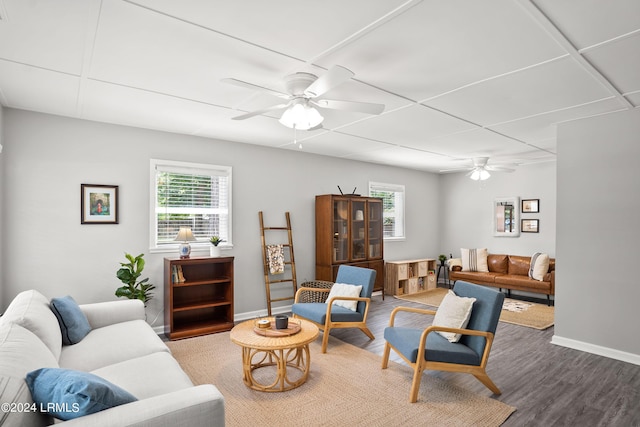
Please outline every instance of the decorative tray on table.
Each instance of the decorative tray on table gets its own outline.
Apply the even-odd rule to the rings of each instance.
[[[275,329],[275,319],[259,319],[254,322],[254,332],[259,335],[269,337],[284,337],[294,335],[301,331],[301,326],[299,322],[293,319],[289,319],[288,323],[288,327],[285,329]]]

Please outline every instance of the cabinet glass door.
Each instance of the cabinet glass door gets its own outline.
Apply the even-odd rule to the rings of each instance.
[[[373,259],[382,258],[383,237],[382,210],[382,201],[374,200],[370,200],[367,202],[368,236],[368,258]]]
[[[348,240],[349,232],[348,228],[349,210],[349,204],[348,200],[338,199],[333,200],[333,230],[334,234],[333,251],[333,258],[334,262],[339,262],[348,261]]]
[[[351,200],[351,222],[352,226],[351,235],[351,260],[362,260],[366,259],[366,223],[365,219],[366,211],[366,201],[358,200]]]

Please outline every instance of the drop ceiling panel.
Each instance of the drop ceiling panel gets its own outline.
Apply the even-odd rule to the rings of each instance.
[[[529,66],[565,54],[563,50],[513,1],[502,0],[487,2],[459,1],[421,2],[400,16],[338,50],[318,62],[322,65],[342,64],[357,73],[360,78],[375,85],[417,101],[431,97],[489,77]]]
[[[397,145],[413,146],[420,146],[426,140],[453,133],[473,129],[475,126],[424,106],[415,104],[410,107],[399,109],[365,121],[341,128],[340,131],[350,134],[386,142]]]
[[[625,93],[640,90],[640,32],[632,36],[617,40],[587,51],[584,55],[621,93]]]
[[[359,154],[382,149],[389,146],[379,142],[344,134],[337,132],[325,132],[311,138],[306,138],[303,136],[298,141],[302,146],[302,151],[312,153],[321,154],[338,157],[347,157],[355,154]],[[299,150],[299,144],[288,143],[284,148]]]
[[[136,0],[135,2],[208,28],[213,28],[221,32],[299,59],[310,60],[321,53],[403,4],[406,0],[393,0],[372,2],[368,0],[351,0],[347,2],[340,0],[327,0],[320,2],[302,2],[298,0],[280,0],[276,2],[266,2],[262,0],[251,0],[220,2],[212,2],[208,0],[182,0],[178,2],[170,0]]]
[[[380,150],[364,152],[347,156],[349,159],[402,167],[419,170],[435,172],[439,170],[439,165],[442,161],[441,157],[437,155],[414,150],[409,148],[399,147],[388,147]]]
[[[555,140],[556,132],[556,124],[564,121],[616,111],[625,107],[615,98],[608,99],[572,108],[543,114],[514,121],[490,126],[490,128],[504,134],[509,135],[526,142],[533,143],[552,138]]]
[[[617,0],[613,1],[593,0],[534,0],[533,3],[537,6],[572,43],[576,48],[580,49],[609,40],[624,34],[640,29],[640,2],[636,0]]]
[[[244,80],[253,80],[254,75],[260,76],[259,84],[279,82],[283,72],[299,62],[291,59],[160,14],[152,13],[133,5],[121,2],[104,2],[100,27],[97,35],[90,76],[95,79],[115,82],[124,85],[152,90],[218,105],[232,105],[237,103],[242,90],[220,82],[221,78],[232,77]]]
[[[485,129],[478,128],[470,131],[458,133],[427,141],[419,148],[429,151],[436,151],[442,155],[452,159],[459,158],[468,158],[484,156],[492,157],[499,153],[512,154],[520,152],[525,144],[507,137]]]
[[[0,20],[0,58],[53,70],[79,75],[82,71],[83,57],[88,30],[97,23],[97,1],[92,0],[82,1],[66,0],[46,1],[4,0],[4,5],[7,12],[7,19]]]
[[[488,125],[531,116],[545,112],[574,106],[610,97],[610,93],[571,58],[567,57],[531,68],[479,83],[430,100],[424,103],[439,109],[447,111],[457,116],[482,125]]]
[[[201,103],[195,103],[178,98],[136,89],[94,81],[88,81],[84,87],[83,94],[82,117],[90,120],[103,121],[133,126],[178,133],[191,134],[207,124],[215,117],[226,114],[231,116],[231,111],[220,111],[220,108]]]
[[[0,60],[0,91],[7,106],[15,108],[68,116],[76,115],[77,96],[80,82],[79,78],[67,74]]]

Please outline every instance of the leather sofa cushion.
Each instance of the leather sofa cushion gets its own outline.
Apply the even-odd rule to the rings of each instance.
[[[530,290],[538,289],[546,291],[550,286],[549,282],[535,280],[528,277],[529,276],[513,275],[499,275],[501,276],[496,276],[495,281],[496,286],[505,285],[504,288],[508,288],[515,289],[519,288],[524,289],[532,289]]]
[[[508,255],[490,254],[487,258],[488,267],[490,272],[495,273],[507,274],[508,270]]]
[[[456,271],[452,271],[450,275],[451,280],[463,280],[484,283],[495,283],[495,278],[497,274],[495,273],[469,272]]]
[[[531,257],[510,255],[509,257],[508,272],[509,275],[515,275],[524,276],[528,278],[528,272],[530,267],[530,263]]]

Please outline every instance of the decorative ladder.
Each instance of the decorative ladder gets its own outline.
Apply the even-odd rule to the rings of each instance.
[[[259,210],[259,216],[261,235],[262,253],[268,312],[268,316],[272,316],[272,303],[280,301],[294,300],[297,287],[294,252],[290,216],[289,212],[285,212],[286,222],[286,227],[264,227],[263,212]],[[288,243],[281,243],[285,250],[285,276],[289,272],[292,277],[280,279],[273,279],[269,269],[267,250],[267,245],[265,231],[286,231],[288,236]],[[293,293],[284,297],[272,298],[271,284],[280,284],[282,283],[291,283]],[[288,262],[286,255],[287,251],[289,255]],[[289,269],[286,268],[289,265]]]

